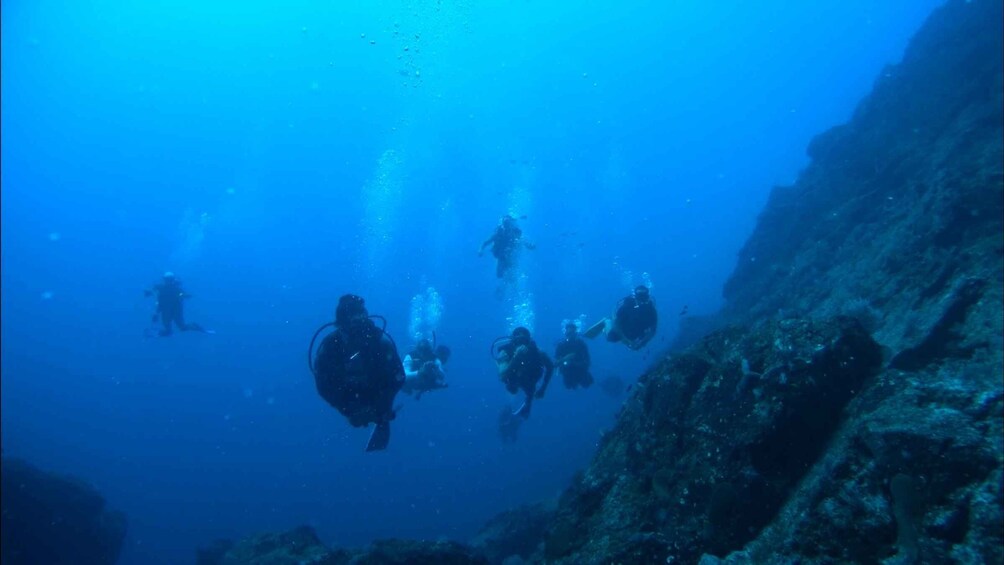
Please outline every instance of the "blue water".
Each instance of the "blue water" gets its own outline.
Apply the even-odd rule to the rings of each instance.
[[[311,523],[326,542],[358,546],[378,537],[467,538],[495,513],[518,504],[555,496],[590,459],[600,432],[611,425],[620,402],[597,390],[566,391],[557,378],[513,445],[502,445],[495,431],[498,409],[514,401],[498,382],[488,351],[491,340],[523,322],[549,351],[560,337],[562,319],[603,317],[632,286],[649,281],[662,316],[659,334],[645,353],[592,341],[594,374],[633,381],[671,340],[684,305],[694,315],[720,307],[720,289],[772,186],[792,182],[806,162],[805,147],[813,135],[846,120],[884,66],[898,61],[909,38],[938,0],[787,2],[316,2],[61,2],[16,0],[2,4],[2,144],[2,438],[4,453],[92,482],[130,520],[122,564],[190,563],[199,543]],[[404,351],[411,344],[412,300],[432,287],[442,300],[436,335],[452,348],[448,389],[403,403],[388,452],[364,454],[366,436],[318,398],[305,364],[307,342],[344,292],[362,293]],[[142,294],[167,269],[177,272],[192,295],[186,316],[219,332],[146,339],[153,303]],[[505,211],[527,216],[520,226],[539,249],[525,255],[518,282],[500,293],[490,256],[478,259],[476,249]]]

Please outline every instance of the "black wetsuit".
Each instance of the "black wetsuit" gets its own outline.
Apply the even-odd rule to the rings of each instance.
[[[492,244],[492,254],[497,259],[496,272],[497,278],[503,278],[513,268],[520,238],[522,237],[522,230],[518,227],[514,225],[500,225],[497,228],[491,240]]]
[[[624,299],[616,312],[612,330],[607,334],[607,339],[614,342],[623,340],[633,342],[645,335],[648,330],[652,332],[649,339],[654,335],[657,325],[657,312],[653,301],[649,300],[639,305],[635,297],[629,296]]]
[[[198,323],[186,324],[184,317],[184,307],[183,300],[189,297],[181,288],[179,281],[161,283],[153,287],[157,298],[157,312],[163,327],[160,332],[160,336],[169,336],[172,332],[172,326],[176,325],[180,331],[205,331]]]
[[[315,379],[318,392],[331,405],[349,419],[350,424],[356,427],[363,427],[371,423],[387,422],[393,418],[393,400],[405,381],[403,366],[393,341],[370,321],[366,320],[358,327],[349,329],[339,328],[323,340],[319,347],[315,365]]]
[[[508,355],[509,365],[503,375],[503,380],[508,391],[514,394],[521,389],[530,399],[534,395],[537,383],[543,375],[544,381],[540,391],[546,390],[554,369],[553,361],[531,340],[526,346],[527,350],[517,356],[516,352],[518,348],[515,343],[510,342],[500,348],[500,352],[504,352]]]
[[[579,386],[586,388],[594,382],[589,370],[590,364],[590,355],[584,340],[577,336],[565,339],[558,343],[555,353],[555,358],[559,363],[558,368],[562,375],[565,388],[573,389]]]

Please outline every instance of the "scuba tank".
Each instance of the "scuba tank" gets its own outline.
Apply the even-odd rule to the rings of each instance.
[[[328,328],[335,326],[335,322],[328,322],[319,327],[315,332],[309,344],[307,355],[308,368],[313,376],[317,377],[315,363],[315,356],[314,352],[317,339],[322,332]],[[371,320],[376,319],[381,321],[382,323],[379,327],[381,333],[389,338],[393,344],[393,339],[386,331],[387,321],[383,316],[377,315],[371,315],[366,318]]]

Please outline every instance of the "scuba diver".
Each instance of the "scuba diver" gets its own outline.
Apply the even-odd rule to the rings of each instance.
[[[405,358],[403,363],[405,379],[402,391],[408,394],[415,394],[417,401],[424,393],[434,390],[448,387],[443,366],[449,358],[450,352],[448,347],[441,345],[434,349],[431,341],[423,338],[417,343],[415,347]]]
[[[589,352],[585,342],[578,334],[578,326],[571,321],[565,324],[565,339],[557,344],[555,352],[555,362],[562,376],[565,387],[572,390],[577,387],[588,388],[593,382],[593,378],[589,371],[591,361]]]
[[[308,351],[308,365],[315,378],[316,387],[320,396],[347,418],[352,427],[365,427],[372,423],[376,424],[365,451],[385,450],[390,440],[390,422],[397,415],[392,402],[405,381],[404,369],[394,343],[383,327],[377,327],[372,318],[382,318],[368,315],[363,298],[349,294],[341,297],[336,310],[335,321],[321,326],[314,335]],[[321,341],[315,360],[313,356],[314,344],[319,334],[329,326],[334,326],[335,330]]]
[[[529,417],[533,399],[543,398],[554,369],[553,362],[534,342],[528,329],[524,327],[516,327],[510,336],[498,338],[492,346],[492,355],[496,362],[499,376],[509,393],[514,394],[521,390],[526,394],[523,404],[513,414],[525,418]],[[508,342],[498,347],[498,354],[495,346],[499,341],[508,339]],[[543,382],[539,388],[536,387],[543,375]]]
[[[655,305],[646,286],[642,285],[635,288],[632,295],[621,300],[612,321],[608,318],[600,321],[585,332],[584,337],[593,338],[605,331],[609,342],[623,342],[629,349],[638,350],[645,346],[654,336],[656,332],[658,319]]]
[[[151,319],[152,323],[156,324],[158,320],[163,324],[159,334],[162,338],[172,335],[172,326],[176,325],[180,331],[195,331],[209,334],[216,333],[195,323],[186,323],[184,317],[184,300],[193,297],[182,289],[180,280],[170,271],[166,271],[163,276],[162,283],[154,285],[152,289],[143,291],[146,297],[156,296],[156,310]]]
[[[484,251],[490,244],[492,255],[497,259],[496,272],[497,278],[506,278],[511,272],[515,265],[520,245],[532,251],[536,246],[522,237],[522,231],[516,224],[516,219],[507,213],[501,219],[493,234],[481,244],[478,253],[479,257],[483,256]]]

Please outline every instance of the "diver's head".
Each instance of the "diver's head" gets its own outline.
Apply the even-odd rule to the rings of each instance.
[[[512,226],[516,219],[510,214],[504,214],[500,220],[500,224],[504,227],[508,227]]]
[[[433,353],[433,350],[431,342],[429,339],[423,338],[416,343],[415,349],[419,352],[425,354],[429,354]]]
[[[165,271],[163,275],[163,281],[166,283],[173,283],[177,281],[177,279],[175,275],[172,271]]]
[[[336,310],[335,321],[336,325],[345,328],[359,324],[368,319],[368,313],[365,307],[365,303],[363,298],[359,296],[351,294],[346,294],[340,298]]]
[[[570,338],[575,337],[578,332],[578,328],[576,324],[572,322],[565,323],[565,337]]]
[[[527,328],[523,327],[518,327],[513,330],[511,337],[511,341],[517,345],[523,345],[528,344],[531,340],[531,336],[530,332]]]
[[[439,359],[442,364],[446,364],[452,354],[450,348],[444,345],[438,345],[435,350],[435,356]]]
[[[644,304],[650,301],[649,288],[643,285],[640,285],[634,289],[633,294],[635,299],[638,304]]]

